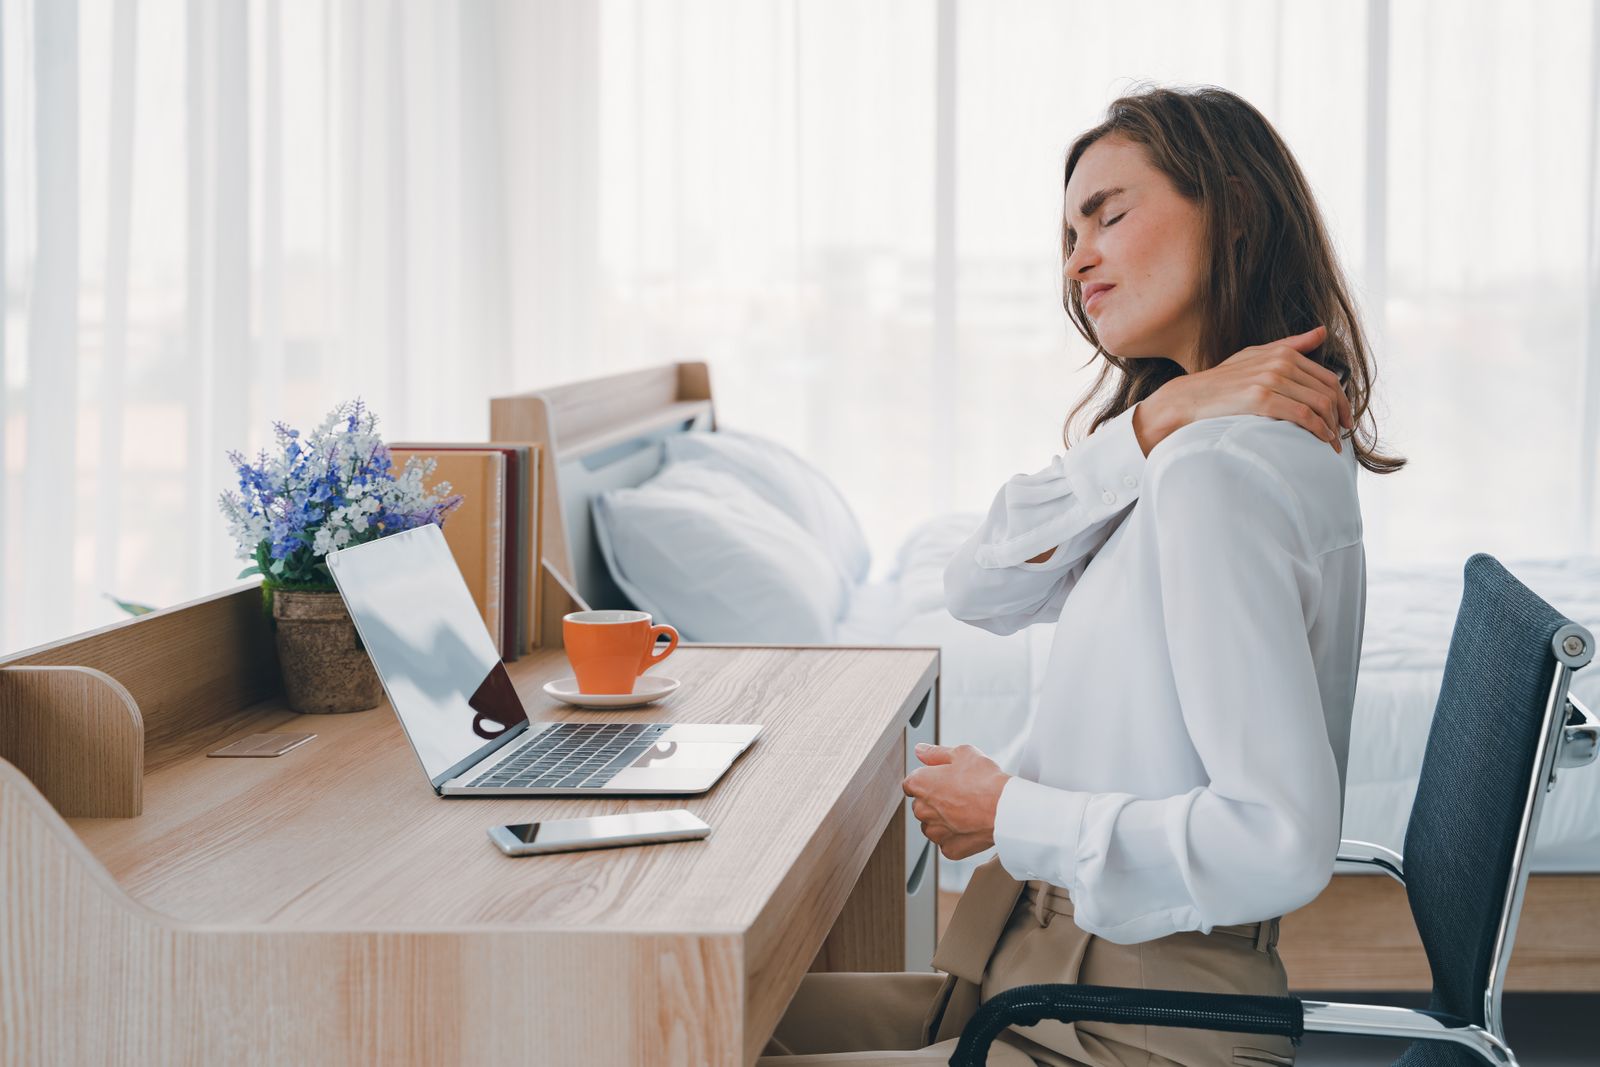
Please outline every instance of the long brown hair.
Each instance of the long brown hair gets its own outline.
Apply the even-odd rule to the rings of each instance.
[[[1391,473],[1406,465],[1406,458],[1377,452],[1376,427],[1368,412],[1374,373],[1367,342],[1309,184],[1284,142],[1263,115],[1240,96],[1214,86],[1144,88],[1111,102],[1104,122],[1080,135],[1067,153],[1063,189],[1084,152],[1100,138],[1114,134],[1138,144],[1180,194],[1199,205],[1206,222],[1211,262],[1202,273],[1199,369],[1211,368],[1244,348],[1326,326],[1326,340],[1310,357],[1341,376],[1353,411],[1352,443],[1358,463],[1373,473]],[[1065,276],[1065,264],[1073,249],[1062,209],[1063,304],[1071,320],[1103,361],[1093,386],[1065,417],[1063,443],[1074,419],[1112,384],[1110,392],[1092,418],[1089,433],[1185,372],[1176,362],[1164,359],[1115,357],[1104,350],[1082,305],[1081,283]],[[1216,235],[1242,234],[1231,244]]]

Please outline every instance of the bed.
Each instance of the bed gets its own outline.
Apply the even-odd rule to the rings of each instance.
[[[612,545],[595,521],[602,501],[651,483],[668,468],[671,435],[718,433],[707,365],[682,362],[491,401],[491,439],[538,443],[542,454],[539,556],[566,594],[590,607],[647,607],[634,584],[624,591]],[[819,641],[814,625],[801,643],[931,645],[941,648],[941,741],[976,744],[1008,769],[1015,768],[1041,683],[1054,625],[1036,625],[1004,637],[958,622],[943,609],[944,563],[983,518],[977,511],[933,516],[914,529],[897,551],[886,578],[852,583],[845,609]],[[1369,569],[1367,617],[1349,754],[1343,836],[1400,849],[1461,588],[1461,560],[1424,566]],[[1600,767],[1565,772],[1545,807],[1508,987],[1514,989],[1600,990],[1600,937],[1589,920],[1600,895]],[[1297,989],[1427,989],[1428,973],[1402,889],[1374,872],[1341,871],[1317,901],[1285,918],[1280,949]],[[1600,557],[1557,561],[1503,559],[1509,570],[1576,621],[1600,631]],[[940,864],[940,887],[948,905],[983,856]],[[1572,693],[1592,706],[1600,706],[1600,668],[1576,673]],[[746,641],[740,633],[703,632],[687,639]],[[542,611],[540,626],[559,625],[559,616]]]

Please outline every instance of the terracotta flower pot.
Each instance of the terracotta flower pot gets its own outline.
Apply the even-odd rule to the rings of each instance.
[[[381,683],[339,593],[274,590],[272,597],[278,657],[288,705],[300,713],[338,713],[364,710],[378,705],[384,697]]]

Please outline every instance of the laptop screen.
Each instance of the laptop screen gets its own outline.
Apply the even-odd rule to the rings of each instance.
[[[326,561],[400,721],[434,786],[440,786],[516,734],[528,719],[439,526],[430,524],[328,554]]]

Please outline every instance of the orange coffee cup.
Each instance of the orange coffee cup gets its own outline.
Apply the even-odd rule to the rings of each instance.
[[[678,647],[679,633],[670,625],[652,625],[649,613],[630,610],[593,610],[568,613],[563,618],[563,637],[567,655],[575,673],[580,694],[632,694],[637,677],[651,666],[667,658]],[[668,646],[658,654],[654,650],[657,637],[664,634],[670,638]]]

